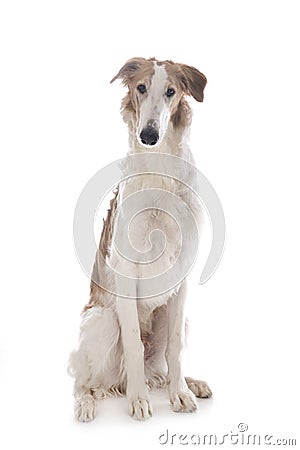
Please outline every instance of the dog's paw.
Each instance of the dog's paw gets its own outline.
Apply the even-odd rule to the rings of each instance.
[[[174,392],[170,394],[170,399],[171,407],[174,412],[193,412],[197,410],[197,407],[196,398],[192,391],[188,389],[183,391],[178,392]]]
[[[186,377],[186,381],[189,388],[195,395],[196,397],[203,398],[209,398],[212,396],[212,392],[210,388],[206,382],[198,380],[188,377]]]
[[[94,419],[95,415],[95,407],[96,403],[92,395],[84,395],[75,401],[75,405],[74,410],[75,416],[79,421],[84,422],[88,422]]]
[[[147,396],[143,398],[138,396],[139,397],[129,399],[129,413],[134,419],[142,421],[149,419],[152,415],[152,409],[150,401],[148,397]]]

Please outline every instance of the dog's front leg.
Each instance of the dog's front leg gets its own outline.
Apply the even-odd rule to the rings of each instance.
[[[185,281],[181,286],[178,294],[171,297],[168,302],[168,342],[166,352],[166,358],[168,366],[168,375],[167,380],[168,382],[169,396],[173,411],[180,412],[191,412],[197,409],[196,399],[194,394],[188,387],[183,374],[182,361],[182,356],[184,348],[185,334],[185,310],[184,305],[185,303],[186,285]]]
[[[152,416],[152,410],[148,394],[148,389],[145,382],[144,367],[144,348],[140,336],[140,331],[136,299],[117,298],[117,310],[121,331],[124,352],[125,366],[127,377],[127,398],[129,402],[129,412],[134,419],[141,420],[145,420]]]

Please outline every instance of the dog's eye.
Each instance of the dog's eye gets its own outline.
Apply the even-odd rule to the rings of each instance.
[[[175,93],[175,90],[172,88],[168,88],[166,92],[166,96],[168,97],[172,97]]]
[[[144,94],[146,91],[146,86],[143,84],[141,84],[137,86],[138,91],[142,94]]]

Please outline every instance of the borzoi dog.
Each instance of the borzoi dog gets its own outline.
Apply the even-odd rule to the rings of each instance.
[[[131,416],[138,420],[148,419],[152,414],[149,392],[150,387],[167,387],[172,410],[178,412],[191,412],[197,409],[196,397],[207,398],[211,396],[211,391],[206,382],[183,376],[182,359],[186,331],[185,304],[186,283],[183,279],[178,285],[175,278],[173,289],[148,298],[141,291],[139,279],[152,276],[158,272],[163,273],[168,265],[178,256],[179,237],[172,223],[172,218],[162,210],[145,209],[132,223],[132,244],[142,252],[149,249],[149,236],[154,229],[162,230],[168,237],[167,245],[159,259],[150,264],[140,264],[122,260],[121,255],[114,250],[114,242],[128,232],[122,224],[122,202],[136,191],[146,192],[153,188],[162,193],[167,192],[184,200],[196,215],[200,210],[199,204],[186,186],[180,186],[178,181],[166,178],[158,174],[147,174],[128,179],[120,183],[111,202],[107,217],[104,223],[98,252],[111,267],[126,274],[126,286],[121,286],[128,296],[117,296],[99,286],[92,275],[90,300],[83,310],[79,346],[70,356],[69,372],[75,379],[75,417],[84,422],[92,420],[95,415],[96,400],[115,395],[126,395]],[[194,67],[169,61],[159,61],[155,59],[133,58],[126,62],[111,82],[121,79],[128,90],[122,104],[122,114],[129,131],[130,154],[149,152],[173,155],[192,164],[194,161],[188,146],[189,129],[191,124],[191,110],[185,96],[189,95],[199,102],[203,102],[203,93],[206,83],[206,77]],[[100,270],[99,261],[96,257],[94,276]],[[192,236],[187,244],[191,250],[195,244]],[[185,208],[177,212],[185,220]],[[168,203],[164,208],[168,212]]]

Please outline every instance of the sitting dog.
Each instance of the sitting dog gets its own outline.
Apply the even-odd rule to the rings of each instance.
[[[114,395],[127,395],[130,416],[139,420],[146,420],[153,414],[149,396],[149,388],[167,386],[172,410],[178,412],[191,412],[197,409],[196,397],[207,398],[211,396],[211,391],[206,382],[183,376],[182,355],[185,340],[186,320],[184,309],[186,286],[186,280],[178,281],[175,272],[173,288],[148,297],[140,280],[162,274],[178,256],[180,249],[180,234],[172,217],[166,213],[174,200],[174,204],[188,235],[186,246],[191,250],[195,245],[193,233],[189,236],[189,223],[186,219],[187,209],[183,206],[178,208],[175,197],[183,200],[196,215],[200,214],[200,208],[191,191],[177,181],[158,174],[149,173],[123,180],[116,188],[103,228],[93,271],[89,303],[83,308],[79,347],[70,355],[69,372],[75,379],[75,416],[84,422],[94,419],[96,400]],[[194,67],[169,61],[159,61],[155,59],[134,58],[127,61],[112,80],[121,79],[128,90],[122,104],[122,114],[129,131],[129,155],[147,152],[173,155],[189,163],[195,164],[188,145],[189,130],[191,123],[191,109],[185,97],[190,95],[198,102],[203,102],[203,93],[206,83],[206,77]],[[167,245],[158,259],[154,258],[148,264],[123,258],[115,249],[115,242],[124,240],[128,231],[123,222],[127,199],[136,192],[142,193],[147,201],[147,193],[165,207],[156,209],[144,207],[142,214],[135,217],[131,224],[131,243],[143,256],[146,251],[157,255],[156,243],[154,233],[149,247],[149,236],[153,230],[160,230],[167,235]],[[116,271],[124,273],[121,289],[124,295],[117,295],[102,287],[100,273],[104,274],[102,264],[107,264]],[[112,287],[116,281],[112,278],[108,281]],[[165,193],[173,195],[164,197]]]

